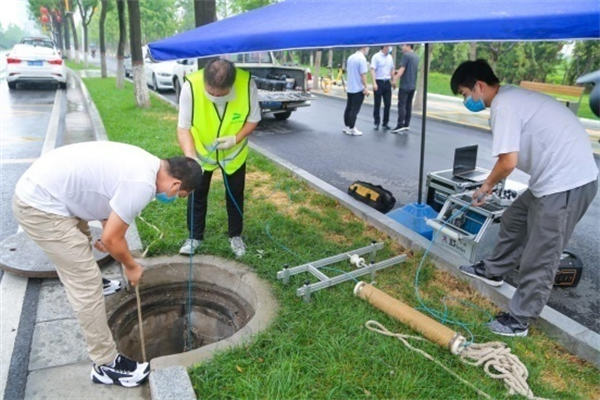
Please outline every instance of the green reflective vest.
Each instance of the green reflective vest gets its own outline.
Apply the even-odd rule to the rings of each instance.
[[[203,79],[204,68],[184,78],[190,82],[192,94],[192,124],[191,131],[195,144],[198,157],[204,170],[213,171],[220,165],[229,176],[239,169],[247,159],[248,149],[248,141],[246,137],[231,149],[210,151],[217,138],[227,136],[236,135],[244,125],[250,112],[250,73],[237,67],[236,72],[236,79],[233,86],[236,96],[234,100],[226,104],[223,119],[219,115],[216,105],[205,97],[204,77]]]

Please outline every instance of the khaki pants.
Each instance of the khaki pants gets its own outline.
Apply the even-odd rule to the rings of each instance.
[[[87,351],[92,361],[99,365],[110,363],[117,357],[117,350],[107,320],[100,270],[93,255],[90,243],[90,234],[87,222],[75,217],[66,217],[44,212],[29,206],[23,202],[15,194],[12,204],[13,214],[25,232],[36,244],[40,246],[55,266],[59,277],[64,286],[69,301],[77,317],[87,344]]]

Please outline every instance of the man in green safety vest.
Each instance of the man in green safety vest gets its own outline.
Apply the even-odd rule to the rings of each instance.
[[[238,258],[246,253],[246,247],[241,237],[243,226],[243,211],[246,162],[248,151],[248,136],[254,130],[261,118],[256,85],[247,71],[235,67],[233,63],[224,59],[215,59],[208,62],[204,68],[187,76],[180,95],[177,135],[180,146],[186,156],[196,158],[203,169],[203,179],[188,200],[187,217],[187,226],[190,234],[180,250],[180,254],[193,254],[201,244],[204,237],[208,195],[213,171],[219,168],[223,175],[226,192],[226,203],[228,218],[228,232],[231,249]]]

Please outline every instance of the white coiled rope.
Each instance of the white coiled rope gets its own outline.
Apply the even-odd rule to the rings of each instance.
[[[477,366],[483,365],[485,371],[488,376],[494,379],[502,379],[507,387],[509,395],[517,394],[525,397],[529,400],[545,400],[534,395],[527,383],[528,373],[527,369],[517,356],[513,354],[506,344],[501,342],[491,342],[480,344],[473,344],[464,347],[460,355],[461,360],[468,365]],[[422,337],[393,333],[386,329],[383,325],[376,321],[370,320],[365,323],[366,328],[372,331],[388,336],[394,337],[401,341],[407,348],[420,354],[426,358],[434,362],[463,383],[468,386],[487,399],[491,399],[491,396],[479,389],[469,382],[462,378],[453,371],[424,351],[416,348],[409,344],[407,339],[412,339],[426,341],[428,340]]]

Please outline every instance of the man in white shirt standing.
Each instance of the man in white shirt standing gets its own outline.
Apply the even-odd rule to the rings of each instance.
[[[133,286],[137,285],[143,273],[142,267],[131,255],[125,236],[128,227],[153,198],[165,203],[171,203],[178,197],[186,197],[202,180],[202,170],[194,158],[176,157],[162,160],[135,146],[113,142],[86,142],[61,147],[43,155],[24,173],[17,183],[12,205],[13,214],[27,235],[40,247],[54,264],[79,323],[86,341],[88,354],[92,361],[91,380],[95,383],[133,387],[142,383],[149,374],[149,364],[136,362],[119,353],[108,325],[100,271],[93,254],[88,221],[101,220],[103,227],[102,238],[92,245],[100,251],[107,252],[124,266],[127,278]]]
[[[363,133],[355,127],[357,116],[360,110],[365,97],[369,94],[367,87],[366,75],[368,71],[368,66],[366,58],[366,53],[367,55],[370,47],[362,47],[347,59],[347,102],[344,114],[344,119],[345,127],[343,130],[344,133],[351,136],[359,136]]]
[[[391,54],[392,47],[387,45],[381,47],[380,51],[373,55],[371,62],[371,73],[373,82],[374,100],[374,109],[373,113],[374,119],[374,129],[378,131],[380,124],[380,107],[382,99],[384,104],[383,119],[382,128],[386,130],[392,129],[388,125],[391,105],[392,89],[392,77],[394,70],[394,63]]]
[[[488,178],[473,195],[474,205],[482,205],[496,184],[517,168],[530,175],[529,188],[503,212],[497,244],[489,257],[473,265],[460,266],[462,272],[493,286],[502,286],[504,276],[519,266],[518,286],[508,306],[508,313],[499,314],[488,326],[493,333],[506,336],[527,336],[530,321],[537,319],[549,298],[562,253],[570,238],[578,221],[582,218],[598,191],[598,169],[594,160],[588,134],[572,111],[550,96],[516,87],[499,85],[499,80],[485,60],[463,62],[451,77],[451,89],[465,98],[465,107],[475,113],[490,107],[490,123],[493,135],[492,154],[497,160]]]

